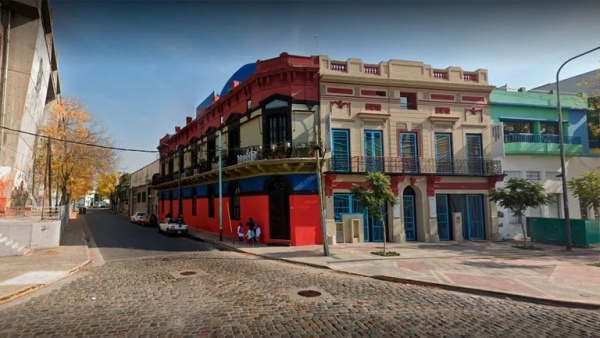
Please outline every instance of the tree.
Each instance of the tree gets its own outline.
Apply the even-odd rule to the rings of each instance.
[[[49,140],[51,150],[50,163],[52,186],[57,186],[57,195],[60,194],[60,205],[68,204],[72,199],[81,197],[93,188],[94,179],[100,174],[111,171],[117,162],[118,156],[114,149],[109,149],[112,145],[105,129],[87,113],[85,105],[73,99],[66,98],[54,106],[49,124],[40,128],[40,133],[47,137],[45,142],[40,142],[36,151],[38,160],[36,170],[43,178],[46,171],[48,152],[46,148]]]
[[[359,202],[362,207],[367,209],[368,214],[372,217],[381,221],[383,225],[383,255],[386,256],[386,231],[387,233],[386,223],[384,218],[383,207],[386,205],[394,206],[398,203],[391,189],[391,185],[389,177],[380,172],[371,172],[367,174],[366,179],[370,187],[370,191],[354,184],[351,188],[351,193]]]
[[[111,173],[104,173],[99,176],[98,183],[96,187],[96,192],[98,195],[99,199],[110,199],[113,195],[117,185],[120,175],[115,172]]]
[[[490,201],[498,203],[501,206],[511,211],[514,217],[521,217],[525,215],[527,208],[535,208],[553,203],[553,199],[545,190],[542,184],[536,181],[531,181],[521,178],[510,178],[505,184],[504,188],[492,189],[488,194]],[[527,248],[527,238],[524,224],[521,221],[521,226],[524,242],[523,247]]]
[[[569,189],[570,189],[574,196],[578,198],[583,219],[588,218],[588,211],[591,207],[594,211],[595,219],[600,220],[600,174],[590,171],[584,173],[581,177],[575,178],[571,178],[568,182]]]

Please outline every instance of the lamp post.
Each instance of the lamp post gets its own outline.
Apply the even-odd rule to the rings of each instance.
[[[182,159],[183,147],[179,145],[178,150],[178,159],[179,163],[178,180],[178,217],[182,217],[183,215],[182,195],[181,186],[181,180],[183,168],[183,163]]]
[[[219,241],[223,242],[223,227],[222,229],[223,224],[222,219],[223,219],[222,206],[222,156],[222,139],[221,130],[218,130],[218,150],[217,154],[218,158],[218,179],[219,201]],[[222,123],[222,117],[221,120]]]
[[[563,63],[559,68],[556,74],[557,107],[558,113],[559,144],[560,155],[561,173],[563,200],[563,205],[565,221],[566,241],[566,251],[571,251],[573,246],[572,241],[569,209],[568,200],[568,192],[564,145],[563,125],[560,98],[560,85],[559,74],[563,67],[569,62],[575,59],[600,49],[600,46],[595,48],[574,56]]]

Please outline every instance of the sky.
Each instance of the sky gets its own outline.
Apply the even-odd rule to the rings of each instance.
[[[343,1],[328,0],[316,1],[216,1],[50,0],[54,21],[54,37],[58,57],[62,95],[80,100],[86,104],[89,113],[107,128],[116,147],[156,151],[160,138],[173,133],[175,126],[184,126],[186,116],[195,117],[195,107],[213,91],[220,92],[228,78],[243,64],[276,57],[283,52],[300,55],[327,55],[336,60],[358,58],[369,64],[392,59],[420,61],[440,69],[455,65],[467,71],[488,69],[490,85],[531,88],[554,82],[559,66],[570,58],[600,45],[600,0],[537,0],[503,1],[499,0]],[[566,78],[596,69],[600,66],[600,50],[572,61],[561,70],[560,79]],[[119,171],[132,173],[157,159],[156,153],[121,152]]]

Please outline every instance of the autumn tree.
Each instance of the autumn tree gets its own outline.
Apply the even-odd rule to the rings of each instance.
[[[96,192],[100,199],[110,199],[114,194],[120,175],[119,173],[113,172],[111,173],[104,173],[99,176],[97,185],[96,186]]]
[[[553,199],[545,190],[544,186],[540,182],[525,180],[527,179],[513,177],[508,180],[503,188],[492,189],[489,193],[489,197],[490,201],[497,203],[502,207],[508,209],[514,217],[524,217],[527,208],[535,208],[553,203]],[[527,240],[525,227],[521,221],[521,227],[524,241],[523,248],[526,248]]]
[[[386,235],[387,229],[383,210],[385,206],[391,206],[392,207],[397,204],[396,198],[391,189],[391,185],[389,177],[380,172],[371,172],[367,174],[366,179],[371,189],[365,189],[354,184],[351,188],[351,192],[354,198],[356,198],[361,206],[366,209],[369,215],[375,219],[380,220],[383,226],[383,250],[382,255],[386,257]]]
[[[569,188],[573,194],[579,201],[582,218],[587,219],[588,217],[588,211],[590,208],[594,211],[595,219],[600,220],[600,174],[592,171],[589,171],[584,173],[581,177],[574,177],[568,180],[568,184]]]
[[[80,198],[93,189],[93,183],[99,175],[112,171],[118,160],[118,154],[111,147],[111,141],[106,131],[99,122],[89,115],[84,104],[74,99],[67,98],[56,104],[51,114],[50,123],[42,127],[40,132],[45,138],[44,142],[40,142],[36,151],[37,158],[36,167],[38,174],[44,176],[47,168],[47,156],[50,155],[51,182],[53,190],[56,186],[57,201],[59,205],[69,204],[72,199]],[[50,142],[50,153],[46,150]]]

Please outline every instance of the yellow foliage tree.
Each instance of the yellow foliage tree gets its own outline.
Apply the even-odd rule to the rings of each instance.
[[[50,138],[45,142],[40,142],[37,152],[38,156],[37,171],[43,176],[47,165],[47,141],[50,142],[51,175],[52,189],[56,189],[57,196],[56,201],[60,200],[59,205],[67,204],[73,199],[80,198],[93,189],[93,183],[101,174],[112,171],[118,161],[118,156],[115,150],[109,148],[113,145],[105,129],[88,114],[84,104],[76,100],[67,98],[55,106],[49,124],[41,128],[41,134]]]
[[[115,190],[117,182],[119,178],[119,173],[114,172],[112,173],[107,173],[101,174],[98,180],[98,183],[96,187],[96,192],[101,199],[106,199],[110,198],[113,194]]]

